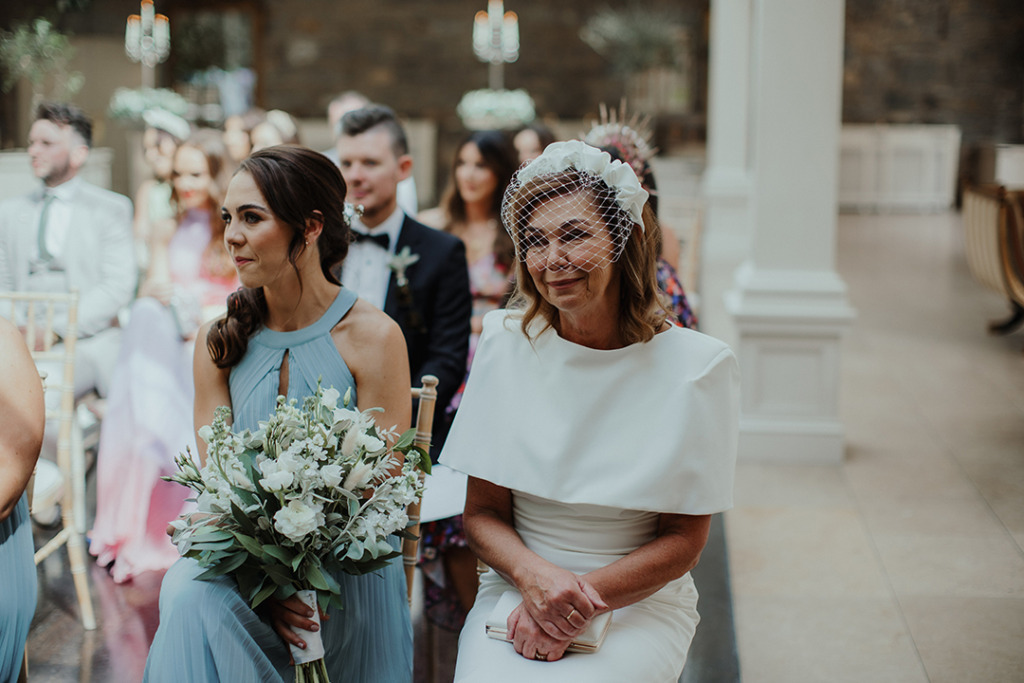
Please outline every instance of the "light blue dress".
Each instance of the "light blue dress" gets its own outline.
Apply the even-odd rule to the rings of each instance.
[[[37,576],[33,556],[34,550],[31,526],[26,498],[24,494],[8,518],[0,522],[0,579],[4,583],[0,593],[0,683],[14,683],[19,675],[23,658],[24,647],[36,606],[37,596]]]
[[[146,664],[145,680],[153,683],[227,681],[243,683],[293,680],[295,671],[289,664],[289,650],[270,625],[249,608],[232,577],[221,577],[210,582],[194,579],[202,571],[193,559],[182,558],[166,573],[160,593],[160,623]],[[360,576],[338,575],[344,609],[330,608],[322,629],[328,673],[334,683],[408,683],[412,677],[412,633],[402,562],[392,562],[381,572]],[[309,327],[290,332],[278,332],[264,328],[250,339],[245,358],[231,371],[229,383],[236,429],[256,429],[258,421],[267,418],[275,406],[282,358],[287,351],[289,372],[288,397],[300,398],[314,392],[320,376],[325,387],[333,386],[343,395],[350,386],[355,400],[354,380],[329,334],[356,301],[356,294],[342,287],[337,298],[321,319]]]

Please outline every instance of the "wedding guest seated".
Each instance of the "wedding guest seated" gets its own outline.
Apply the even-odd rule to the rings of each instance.
[[[466,246],[470,290],[473,300],[467,372],[471,366],[474,351],[485,314],[500,307],[508,293],[515,248],[508,234],[500,225],[500,210],[502,196],[516,168],[514,153],[503,133],[496,131],[478,131],[467,136],[459,146],[452,166],[449,184],[440,206],[422,213],[418,217],[422,222],[459,237]],[[458,516],[427,522],[421,526],[421,567],[425,577],[424,611],[430,621],[455,631],[461,629],[467,611],[472,607],[477,585],[476,558],[468,548],[462,526],[462,517]],[[460,389],[449,405],[449,411],[454,413],[462,394]]]
[[[698,620],[696,591],[690,573],[706,542],[711,514],[731,507],[737,436],[739,383],[737,360],[724,342],[667,323],[655,279],[658,225],[633,170],[580,140],[551,144],[540,157],[518,171],[505,195],[502,216],[517,248],[515,310],[496,310],[487,316],[466,390],[440,461],[470,475],[464,519],[470,546],[489,567],[460,637],[455,681],[496,683],[528,681],[678,681]],[[595,653],[566,653],[570,644],[608,611],[612,616],[605,640]],[[488,637],[484,629],[488,620],[507,630],[511,643]],[[491,615],[503,594],[509,591],[510,614]]]
[[[349,112],[371,106],[372,102],[364,95],[356,91],[346,91],[331,100],[328,106],[328,122],[334,137],[334,147],[322,152],[335,163],[340,166],[339,152],[338,147],[342,133],[341,119]],[[418,210],[418,201],[417,190],[414,176],[410,174],[398,182],[396,191],[398,204],[407,215],[414,216]]]
[[[40,104],[29,133],[28,152],[33,172],[42,185],[31,193],[0,202],[0,290],[51,292],[79,291],[77,342],[75,346],[74,392],[77,400],[92,392],[104,398],[107,394],[121,339],[117,313],[131,302],[137,282],[132,233],[132,204],[128,198],[84,181],[78,174],[88,158],[92,139],[92,122],[85,113],[75,105],[48,103]],[[40,470],[45,469],[49,486],[37,486],[36,513],[40,521],[56,519],[62,477],[55,464],[57,424],[51,419],[47,425]],[[39,368],[53,378],[63,371],[58,361],[39,362]],[[59,406],[60,392],[54,389],[46,391],[46,404],[55,411]],[[66,335],[66,317],[60,314],[54,322],[57,337]],[[17,325],[36,324],[20,318]]]
[[[337,167],[319,152],[292,146],[274,146],[251,154],[231,180],[224,203],[225,240],[244,286],[230,297],[227,315],[201,328],[194,358],[196,428],[212,423],[215,407],[226,405],[232,409],[235,430],[253,429],[274,410],[279,393],[302,402],[321,382],[345,395],[349,389],[358,409],[383,408],[375,417],[381,428],[408,429],[411,417],[409,372],[402,332],[390,318],[340,284],[331,270],[347,256],[351,234],[344,208],[346,185]],[[293,627],[316,630],[312,611],[295,596],[252,611],[232,575],[208,581],[195,578],[203,571],[193,559],[181,559],[165,574],[160,597],[160,623],[147,660],[145,681],[177,683],[227,681],[271,683],[295,680],[287,643],[305,646]],[[330,680],[351,683],[405,682],[412,679],[412,633],[402,562],[392,562],[379,572],[358,576],[338,574],[343,609],[329,608],[321,630]],[[205,443],[199,443],[199,459],[205,460]]]
[[[0,593],[0,682],[16,681],[21,669],[25,644],[36,606],[37,594],[37,575],[33,556],[34,552],[33,537],[25,491],[40,451],[44,427],[43,392],[38,372],[17,328],[7,320],[0,318],[0,475],[0,576],[4,582]]]
[[[472,305],[464,244],[453,236],[426,226],[405,213],[398,202],[398,185],[411,174],[413,163],[405,131],[394,111],[385,106],[373,105],[344,114],[338,146],[341,170],[347,185],[349,203],[362,206],[362,215],[353,221],[354,239],[350,256],[340,270],[340,282],[396,320],[405,335],[411,373],[417,383],[425,375],[433,375],[439,379],[437,405],[448,406],[465,374]],[[444,410],[436,410],[433,423],[432,458],[437,456],[450,423]]]
[[[536,121],[519,130],[512,140],[517,153],[520,165],[532,160],[541,154],[548,145],[556,141],[554,133],[541,123]]]
[[[178,218],[157,223],[150,234],[150,263],[137,301],[133,304],[114,374],[100,436],[97,467],[97,506],[95,524],[90,534],[90,550],[120,584],[145,571],[167,569],[179,556],[164,529],[180,514],[189,493],[185,487],[160,479],[175,472],[174,458],[194,443],[192,425],[193,389],[191,371],[192,342],[201,323],[225,311],[227,296],[238,287],[237,275],[224,247],[220,209],[225,183],[223,173],[225,151],[218,131],[200,130],[178,148],[173,159],[173,199]]]
[[[149,109],[142,114],[146,126],[142,138],[143,156],[153,176],[143,181],[136,192],[134,228],[137,264],[143,275],[148,262],[148,239],[153,224],[173,217],[174,209],[171,200],[171,176],[175,151],[180,144],[189,137],[191,130],[189,123],[181,117],[162,109]]]

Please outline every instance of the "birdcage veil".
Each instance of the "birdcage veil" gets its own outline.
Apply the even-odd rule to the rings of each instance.
[[[648,197],[629,165],[611,159],[610,155],[580,141],[568,141],[550,144],[542,155],[520,168],[504,194],[501,213],[502,221],[513,240],[517,258],[529,265],[543,263],[545,270],[593,270],[618,261],[633,229],[643,230],[642,209]]]

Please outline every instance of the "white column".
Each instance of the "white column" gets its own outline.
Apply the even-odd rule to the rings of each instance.
[[[749,207],[751,190],[750,125],[751,94],[750,90],[751,26],[752,0],[711,0],[708,87],[707,162],[702,184],[704,204],[704,225],[701,243],[702,259],[700,290],[700,313],[702,328],[725,338],[732,336],[728,329],[731,324],[720,305],[720,294],[730,286],[729,275],[749,253],[750,229]]]
[[[787,461],[839,462],[843,451],[843,430],[838,414],[840,347],[842,334],[854,315],[847,299],[845,286],[835,269],[838,164],[843,38],[844,0],[754,0],[752,31],[752,142],[751,244],[749,256],[736,271],[733,290],[726,295],[726,307],[733,319],[743,378],[740,448],[742,458]]]

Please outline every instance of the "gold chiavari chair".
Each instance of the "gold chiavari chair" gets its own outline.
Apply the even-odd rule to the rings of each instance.
[[[414,443],[429,454],[431,444],[433,419],[437,395],[438,379],[432,375],[424,375],[421,379],[421,387],[412,389],[412,397],[419,400],[416,419],[416,432]],[[420,533],[420,512],[421,504],[418,500],[408,506],[409,523],[407,528],[417,539],[404,539],[402,547],[403,561],[407,582],[408,599],[411,607],[413,592],[413,582],[418,556],[418,540]]]

